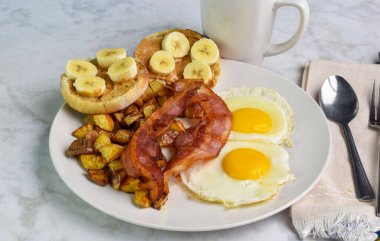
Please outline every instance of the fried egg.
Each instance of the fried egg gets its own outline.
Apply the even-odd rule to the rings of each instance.
[[[218,157],[205,163],[194,165],[180,174],[183,184],[198,197],[207,201],[221,203],[227,207],[234,207],[254,203],[265,200],[275,195],[282,184],[294,178],[290,170],[288,159],[290,155],[280,146],[275,144],[244,141],[228,141],[221,151]]]
[[[279,144],[287,143],[290,147],[292,143],[290,135],[294,127],[294,116],[293,112],[285,98],[274,90],[260,87],[242,87],[240,88],[234,88],[219,94],[226,103],[232,114],[232,129],[229,140],[238,140],[259,141],[268,143]]]

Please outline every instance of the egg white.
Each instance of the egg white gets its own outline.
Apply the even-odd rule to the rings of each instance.
[[[292,146],[292,141],[290,136],[294,128],[294,115],[292,110],[286,99],[280,95],[277,91],[261,87],[242,87],[238,88],[234,88],[219,94],[221,98],[225,101],[228,107],[231,112],[243,108],[254,108],[262,111],[269,115],[272,121],[272,127],[267,133],[243,133],[232,130],[230,135],[229,140],[238,140],[257,141],[276,144],[281,144],[285,143],[290,146]]]
[[[277,193],[280,186],[287,181],[294,179],[294,175],[291,173],[288,160],[290,155],[281,147],[277,145],[267,143],[236,141],[228,141],[221,151],[218,157],[208,162],[193,166],[186,170],[180,173],[183,184],[193,193],[198,197],[207,201],[221,203],[227,207],[234,207],[254,203],[268,199]],[[233,150],[241,148],[250,148],[259,151],[268,157],[271,163],[271,168],[265,175],[256,180],[239,180],[231,177],[224,172],[222,166],[222,160],[224,156]]]

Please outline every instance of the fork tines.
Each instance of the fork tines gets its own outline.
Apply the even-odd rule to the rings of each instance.
[[[380,129],[380,96],[378,99],[377,108],[377,112],[376,110],[376,106],[375,102],[376,96],[376,81],[374,80],[373,86],[372,95],[370,103],[370,109],[369,124],[371,127],[378,128]],[[379,88],[379,92],[380,94],[380,90]]]

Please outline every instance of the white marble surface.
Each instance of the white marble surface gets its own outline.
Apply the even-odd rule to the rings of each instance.
[[[125,1],[64,0],[54,1],[43,0],[13,1],[0,0],[0,147],[2,170],[0,174],[0,240],[48,240],[52,241],[65,240],[216,240],[263,240],[274,241],[297,240],[287,211],[253,224],[229,230],[198,233],[167,232],[140,227],[120,221],[104,214],[87,204],[70,191],[58,176],[49,157],[48,144],[48,137],[50,125],[56,112],[63,102],[59,90],[59,78],[68,59],[83,56],[93,56],[94,52],[104,47],[119,46],[127,47],[131,53],[142,37],[150,33],[170,27],[179,27],[201,30],[198,0],[169,0],[151,1],[147,0]],[[263,66],[288,78],[299,84],[303,64],[310,58],[323,58],[350,62],[373,63],[380,48],[380,3],[376,0],[310,0],[311,14],[309,28],[297,46],[282,55],[266,59]],[[275,43],[285,40],[294,32],[298,18],[295,11],[291,9],[284,9],[279,12],[274,37]]]

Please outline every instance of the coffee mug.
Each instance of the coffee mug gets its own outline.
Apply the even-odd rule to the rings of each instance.
[[[257,65],[261,65],[264,58],[282,53],[295,45],[306,28],[309,20],[309,6],[306,0],[200,0],[201,6],[201,10],[202,26],[204,34],[215,41],[219,47],[223,58],[231,59],[246,62]],[[284,6],[288,6],[295,7],[300,12],[300,21],[296,33],[286,42],[279,44],[274,44],[270,43],[277,10]]]

